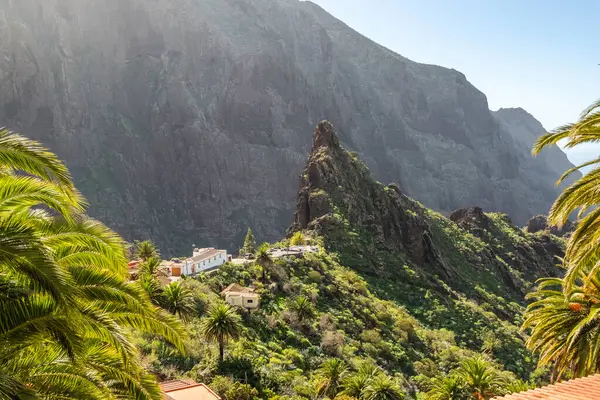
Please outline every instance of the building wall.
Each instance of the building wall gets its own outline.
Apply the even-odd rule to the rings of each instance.
[[[227,261],[227,258],[226,251],[223,250],[215,255],[209,258],[209,259],[199,263],[198,268],[201,272],[202,271],[219,266],[223,264]]]
[[[259,296],[254,294],[250,295],[242,295],[243,301],[243,307],[251,309],[256,308],[258,308],[259,304]]]
[[[243,304],[243,300],[241,295],[237,294],[227,294],[225,299],[228,304],[236,306],[242,306]]]
[[[259,296],[255,294],[237,293],[228,293],[224,296],[227,303],[234,306],[238,306],[250,309],[259,308]]]
[[[217,267],[223,264],[228,261],[227,253],[226,250],[222,250],[210,257],[202,261],[194,262],[190,259],[184,261],[182,269],[182,274],[185,274],[187,276],[193,275],[206,270]]]

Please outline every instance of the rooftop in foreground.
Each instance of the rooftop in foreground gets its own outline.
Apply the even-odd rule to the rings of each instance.
[[[209,388],[205,385],[201,383],[197,383],[190,379],[179,379],[160,383],[160,387],[166,395],[165,400],[221,400],[221,398]]]
[[[583,378],[575,379],[522,392],[501,397],[495,397],[494,400],[595,400],[600,399],[600,374],[597,374]]]

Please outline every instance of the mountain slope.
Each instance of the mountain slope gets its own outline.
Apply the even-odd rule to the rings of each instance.
[[[240,241],[248,225],[263,239],[281,236],[292,212],[297,176],[311,142],[308,133],[317,122],[326,117],[338,126],[342,143],[362,157],[381,182],[398,182],[404,192],[443,212],[472,205],[509,213],[520,225],[533,215],[546,212],[557,193],[553,185],[558,175],[545,158],[525,159],[511,132],[522,128],[519,123],[503,124],[488,109],[486,98],[459,71],[412,62],[365,38],[312,3],[293,0],[117,0],[109,2],[97,0],[0,0],[0,123],[39,139],[66,160],[78,185],[91,203],[90,213],[108,223],[127,238],[153,237],[167,253],[188,252],[191,245],[231,245]],[[562,153],[555,156],[567,163]]]
[[[201,304],[187,326],[191,333],[188,356],[174,355],[172,350],[152,338],[140,338],[140,346],[150,369],[164,379],[186,376],[208,384],[226,398],[251,398],[226,394],[234,384],[247,383],[255,389],[258,397],[273,400],[304,400],[322,397],[323,371],[319,368],[332,360],[349,368],[342,387],[333,388],[329,398],[353,385],[348,379],[366,366],[374,364],[403,388],[407,399],[426,399],[431,388],[440,379],[457,373],[464,361],[479,357],[495,377],[492,396],[514,391],[503,386],[520,378],[538,385],[548,379],[549,371],[536,368],[536,357],[524,347],[527,333],[520,330],[525,294],[538,277],[561,274],[555,259],[563,254],[564,240],[543,229],[533,235],[513,226],[505,214],[487,214],[477,207],[457,210],[448,218],[423,206],[401,192],[397,185],[384,186],[373,179],[368,169],[355,154],[344,150],[330,122],[318,123],[313,139],[313,147],[300,180],[296,210],[289,234],[318,248],[316,252],[240,264],[227,263],[212,273],[182,280],[183,284],[195,292]],[[218,294],[232,282],[253,287],[260,296],[260,308],[251,311],[236,309],[243,322],[241,339],[227,346],[225,362],[215,364],[216,349],[200,335],[200,319],[210,306],[221,302]],[[289,248],[291,239],[284,239],[270,247]],[[473,398],[467,394],[455,398]]]
[[[325,246],[331,251],[339,253],[342,264],[384,283],[399,300],[408,305],[422,306],[424,290],[433,288],[443,295],[454,295],[458,292],[473,298],[485,299],[486,293],[521,303],[532,282],[543,276],[556,276],[560,274],[556,257],[562,255],[562,240],[548,233],[529,234],[514,226],[506,214],[484,214],[480,208],[462,209],[451,214],[450,219],[428,209],[404,194],[395,184],[385,186],[373,180],[367,167],[353,155],[342,148],[330,122],[320,122],[315,131],[312,151],[300,182],[294,219],[289,233],[306,230],[324,239]],[[423,281],[415,286],[414,275],[406,269],[420,271]]]

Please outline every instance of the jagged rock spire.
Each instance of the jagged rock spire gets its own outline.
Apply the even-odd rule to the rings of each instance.
[[[313,151],[320,147],[339,147],[339,140],[336,134],[332,123],[328,121],[324,120],[319,123],[316,128],[314,132],[313,143]]]

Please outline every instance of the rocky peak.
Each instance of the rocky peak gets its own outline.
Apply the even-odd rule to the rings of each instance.
[[[482,207],[472,207],[470,208],[463,208],[452,212],[449,218],[463,229],[473,232],[474,234],[481,233],[480,231],[490,229],[490,221],[483,211]]]
[[[339,140],[335,132],[332,124],[328,121],[321,121],[317,126],[314,132],[313,143],[313,152],[320,147],[339,147]]]

